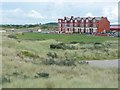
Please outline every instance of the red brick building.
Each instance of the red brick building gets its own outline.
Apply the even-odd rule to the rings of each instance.
[[[72,15],[71,18],[65,17],[63,18],[65,19],[58,19],[58,29],[59,33],[89,33],[91,34],[96,33],[100,33],[109,32],[110,30],[110,23],[107,18],[108,17],[78,17],[74,18]]]

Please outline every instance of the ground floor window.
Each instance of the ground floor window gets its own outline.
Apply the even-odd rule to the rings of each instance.
[[[67,28],[68,33],[69,32],[69,28]]]

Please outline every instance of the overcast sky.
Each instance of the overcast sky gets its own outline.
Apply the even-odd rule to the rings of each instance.
[[[58,18],[62,18],[65,16],[69,16],[67,17],[73,16],[77,17],[88,16],[103,16],[107,17],[111,24],[119,22],[118,21],[118,1],[120,0],[100,0],[94,1],[96,0],[90,0],[88,3],[87,0],[52,0],[17,0],[19,1],[11,0],[3,0],[1,4],[2,4],[2,6],[0,10],[0,24],[29,24],[44,23],[53,22],[57,22]]]

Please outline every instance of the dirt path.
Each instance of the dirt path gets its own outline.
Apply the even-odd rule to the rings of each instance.
[[[89,65],[94,66],[106,68],[111,67],[112,68],[113,67],[117,67],[118,69],[118,62],[120,65],[120,59],[119,61],[117,60],[91,60],[93,61],[88,61],[89,63]]]

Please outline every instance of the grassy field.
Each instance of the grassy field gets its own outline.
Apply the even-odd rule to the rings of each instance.
[[[117,68],[101,68],[93,66],[91,66],[88,64],[80,64],[79,61],[84,60],[92,60],[113,59],[117,59],[118,53],[118,43],[117,38],[109,37],[98,37],[98,38],[94,36],[72,35],[67,35],[47,34],[25,33],[23,34],[25,35],[19,34],[15,34],[17,35],[17,39],[12,38],[8,38],[9,33],[5,33],[1,36],[3,36],[2,40],[2,77],[0,77],[0,80],[2,80],[2,83],[0,83],[5,88],[58,88],[109,88],[117,88],[118,86],[118,73]],[[64,44],[68,46],[66,49],[51,49],[50,46],[52,44],[59,44],[57,43],[61,42],[66,43]],[[95,47],[93,42],[98,42],[105,46],[99,46]],[[71,44],[69,43],[74,41],[79,42],[84,42],[86,43],[81,43]],[[72,45],[76,48],[67,48],[71,46]]]
[[[25,33],[23,34],[18,34],[15,36],[19,39],[34,40],[43,40],[52,39],[63,42],[67,43],[72,42],[83,42],[87,43],[88,41],[88,43],[93,42],[102,42],[108,40],[106,41],[111,40],[116,40],[119,38],[107,37],[93,36],[82,35],[80,34],[47,34],[33,33]]]

